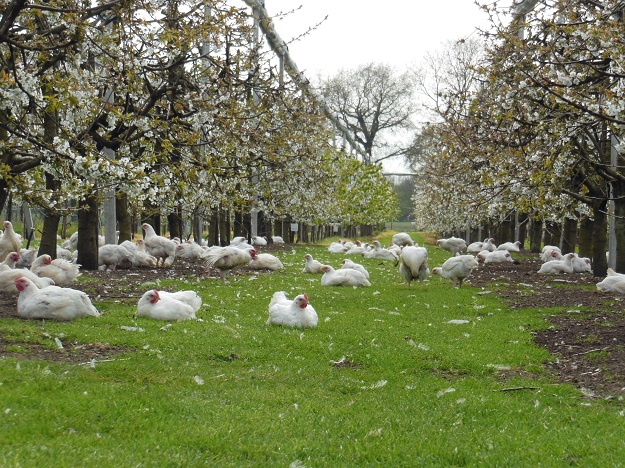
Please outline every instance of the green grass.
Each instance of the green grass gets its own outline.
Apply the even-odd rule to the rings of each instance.
[[[103,343],[130,349],[104,362],[68,364],[9,358],[0,359],[0,466],[290,466],[451,466],[460,465],[515,466],[621,466],[625,457],[623,402],[588,400],[572,386],[556,384],[544,371],[541,363],[552,358],[547,351],[534,345],[531,332],[547,327],[547,310],[509,310],[493,295],[478,295],[475,288],[452,289],[451,282],[435,276],[422,286],[407,287],[391,262],[358,258],[370,271],[372,288],[321,288],[320,276],[301,273],[305,252],[338,268],[342,256],[329,254],[324,246],[296,246],[279,254],[287,269],[271,274],[231,277],[227,285],[213,278],[200,281],[162,280],[161,286],[198,290],[204,301],[199,320],[172,324],[134,317],[135,301],[96,302],[104,316],[62,323],[1,320],[0,335],[12,342],[11,350],[18,353],[27,341],[55,348],[54,338],[83,343]],[[270,296],[281,289],[291,297],[306,291],[320,318],[319,327],[309,330],[287,329],[265,325]],[[430,245],[430,267],[440,265],[449,254]],[[469,323],[450,325],[449,320],[465,320]],[[136,327],[143,331],[123,330],[121,326]]]

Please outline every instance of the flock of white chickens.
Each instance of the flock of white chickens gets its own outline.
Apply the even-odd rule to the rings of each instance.
[[[79,266],[75,261],[76,235],[72,236],[58,251],[59,258],[53,260],[49,255],[36,256],[36,251],[21,250],[21,239],[9,221],[5,221],[0,243],[0,257],[5,259],[0,265],[0,291],[19,294],[16,311],[21,318],[32,319],[71,320],[75,318],[101,315],[84,292],[68,287],[80,275]],[[231,269],[245,265],[252,269],[276,271],[285,267],[278,258],[268,253],[259,253],[257,247],[267,245],[266,238],[254,236],[250,245],[244,237],[235,237],[229,246],[223,247],[184,243],[157,235],[150,224],[144,223],[142,227],[146,233],[142,241],[103,245],[99,249],[100,269],[139,267],[165,268],[172,265],[176,258],[204,261],[206,266],[218,270],[223,283]],[[520,242],[508,242],[496,246],[493,238],[467,245],[463,239],[454,237],[437,240],[437,246],[453,254],[439,267],[429,269],[427,248],[416,245],[408,233],[394,234],[390,248],[383,248],[376,239],[372,244],[344,241],[334,242],[328,248],[328,252],[394,261],[409,287],[414,279],[423,282],[430,273],[452,280],[454,287],[461,287],[465,278],[480,264],[514,262],[511,253],[520,251]],[[195,319],[203,299],[194,291],[180,291],[173,293],[150,289],[138,300],[136,316],[170,321]],[[290,301],[282,290],[273,294],[268,309],[268,324],[304,328],[315,327],[318,323],[318,317],[306,294],[300,294]],[[339,270],[322,263],[306,253],[303,273],[321,274],[321,286],[371,287],[368,272],[364,266],[348,258],[344,259]],[[538,273],[551,274],[591,272],[590,260],[571,253],[563,255],[557,247],[545,246],[541,255],[543,263]],[[608,277],[596,285],[599,290],[625,293],[625,276],[610,270]],[[284,243],[281,237],[273,237],[273,243]]]

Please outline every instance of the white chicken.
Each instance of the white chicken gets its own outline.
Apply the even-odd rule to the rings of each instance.
[[[368,244],[363,244],[358,240],[356,240],[351,247],[348,248],[345,252],[346,255],[358,255],[362,254],[367,251],[368,251]]]
[[[99,247],[98,256],[99,270],[108,270],[115,271],[118,266],[128,268],[132,265],[132,261],[133,255],[127,248],[122,245],[114,244],[106,244],[103,246]]]
[[[329,245],[328,250],[331,253],[343,253],[347,251],[348,249],[342,240],[337,241],[339,242],[333,242]]]
[[[468,253],[478,253],[484,250],[491,251],[497,249],[494,243],[496,239],[490,238],[482,242],[475,242],[468,245],[466,251]]]
[[[213,247],[205,253],[204,258],[208,267],[219,269],[221,279],[225,284],[225,276],[234,268],[238,266],[243,266],[247,265],[256,257],[258,252],[255,248],[245,249],[246,250],[231,246],[225,247]]]
[[[312,274],[322,273],[321,269],[323,265],[322,263],[315,259],[309,254],[305,254],[304,259],[305,257],[305,266],[302,272],[305,273],[314,273]]]
[[[371,284],[364,274],[354,269],[342,269],[336,270],[327,264],[322,267],[323,274],[321,281],[321,286],[352,286],[356,287],[363,286],[371,286]]]
[[[19,268],[29,268],[34,260],[37,256],[38,250],[36,249],[20,249],[20,258],[14,267]]]
[[[156,267],[157,259],[151,255],[146,252],[143,245],[143,240],[140,239],[135,243],[128,240],[123,241],[120,245],[127,249],[131,253],[131,258],[132,266],[140,268],[144,267],[151,268]]]
[[[198,312],[202,305],[202,300],[200,296],[195,291],[191,290],[183,290],[179,291],[173,292],[162,291],[158,291],[160,298],[172,298],[176,300],[184,303],[192,307],[194,311],[194,314]]]
[[[353,269],[360,272],[368,279],[369,279],[369,273],[366,268],[362,265],[354,262],[350,259],[343,259],[341,269]]]
[[[607,275],[605,279],[600,282],[596,285],[597,289],[603,292],[614,292],[622,294],[625,294],[625,274],[621,274],[617,273],[612,269],[608,267]]]
[[[371,254],[366,257],[379,259],[390,260],[397,262],[399,259],[397,255],[388,249],[382,248],[379,241],[375,240],[373,242],[374,246]]]
[[[399,257],[399,256],[401,253],[403,247],[397,245],[391,242],[391,243],[388,248],[388,250],[389,250]],[[415,247],[419,245],[415,243]]]
[[[19,292],[17,303],[17,312],[19,317],[29,319],[48,319],[66,321],[81,317],[92,316],[98,317],[100,314],[91,302],[88,296],[84,292],[74,289],[55,286],[49,286],[41,289],[28,278],[20,276],[14,280],[14,286]]]
[[[272,236],[272,242],[275,244],[283,244],[285,243],[284,239],[280,236]]]
[[[574,272],[579,273],[592,273],[592,263],[589,257],[580,257],[575,253],[572,259],[572,263]]]
[[[175,261],[176,248],[177,244],[171,240],[156,234],[153,227],[149,223],[144,223],[140,226],[145,230],[144,243],[146,252],[153,256],[157,259],[157,267],[162,267],[169,266]]]
[[[506,242],[502,243],[497,246],[496,250],[506,250],[510,252],[520,252],[521,244],[520,240],[515,242]]]
[[[31,271],[41,277],[47,277],[52,279],[57,286],[59,285],[64,286],[71,284],[81,274],[79,270],[80,265],[63,259],[52,259],[49,255],[45,254],[39,256],[32,262]]]
[[[147,317],[160,320],[171,321],[195,319],[195,307],[187,303],[171,294],[163,294],[156,290],[151,290],[144,293],[138,302],[136,315],[139,317]]]
[[[266,246],[267,244],[267,240],[265,237],[257,236],[252,236],[251,239],[252,245],[255,246]]]
[[[454,284],[454,288],[460,288],[462,285],[465,278],[469,276],[472,270],[479,265],[477,260],[471,255],[457,255],[448,259],[439,267],[432,269],[432,274],[437,274],[444,278],[453,280]]]
[[[247,243],[247,239],[245,237],[241,236],[236,236],[230,241],[230,245],[233,246],[238,245],[242,243]]]
[[[69,250],[73,251],[77,249],[78,236],[78,232],[74,232],[67,241],[63,242],[62,247]]]
[[[205,252],[205,249],[200,245],[194,242],[188,242],[177,245],[176,250],[176,257],[186,259],[190,261],[195,261],[201,259]]]
[[[428,256],[427,249],[423,247],[408,246],[403,248],[400,257],[400,272],[410,287],[413,280],[418,279],[420,285],[430,272],[428,264]]]
[[[282,263],[279,258],[271,254],[266,253],[262,253],[255,256],[248,265],[249,268],[255,270],[268,270],[275,271],[280,269],[284,269],[284,265]]]
[[[467,245],[464,239],[451,236],[453,237],[438,239],[435,244],[444,250],[451,252],[454,255],[463,252],[467,250]]]
[[[7,255],[13,252],[20,252],[22,243],[21,237],[16,234],[14,230],[11,222],[7,220],[3,222],[4,231],[0,237],[0,259],[5,259]]]
[[[56,254],[56,258],[59,258],[64,259],[69,261],[73,261],[74,257],[74,253],[71,251],[62,247],[57,245]]]
[[[17,293],[15,285],[15,279],[21,276],[31,280],[38,288],[45,288],[49,286],[54,285],[54,281],[50,278],[38,276],[30,270],[26,269],[15,268],[13,269],[0,270],[0,291],[11,293]]]
[[[553,260],[562,260],[563,256],[560,248],[552,246],[545,246],[540,254],[540,258],[543,263]]]
[[[316,327],[318,323],[318,316],[314,308],[309,303],[308,295],[304,294],[296,296],[294,300],[289,300],[283,291],[274,292],[268,308],[269,316],[266,323],[272,325],[280,325],[301,328],[309,328]]]
[[[401,232],[394,234],[392,238],[392,243],[401,247],[409,246],[413,246],[414,242],[409,234],[405,232]]]
[[[477,254],[476,258],[478,262],[486,264],[493,263],[504,263],[508,262],[513,263],[514,261],[509,251],[505,250],[496,250],[491,252],[484,250]]]
[[[19,260],[21,256],[20,253],[16,252],[11,252],[6,256],[5,260],[1,263],[0,264],[0,271],[12,269],[16,268],[16,265]]]
[[[552,274],[573,273],[574,271],[572,262],[575,255],[574,253],[568,253],[562,257],[562,260],[554,260],[548,261],[542,264],[538,272],[540,274]]]

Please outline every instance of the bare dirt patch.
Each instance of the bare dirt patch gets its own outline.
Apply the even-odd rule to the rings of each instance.
[[[549,329],[533,332],[537,344],[549,350],[558,360],[544,364],[558,381],[572,384],[582,389],[586,395],[604,398],[613,398],[625,396],[625,316],[623,312],[625,297],[619,294],[598,292],[596,285],[601,279],[588,274],[552,275],[537,275],[541,263],[536,255],[526,253],[513,255],[519,260],[514,263],[484,265],[472,273],[470,280],[472,285],[493,291],[508,305],[514,309],[527,308],[549,309],[558,308],[548,319],[551,324]]]

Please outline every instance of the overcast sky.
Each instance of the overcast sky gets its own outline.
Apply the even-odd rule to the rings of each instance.
[[[487,27],[487,15],[471,0],[265,0],[265,7],[274,20],[276,31],[289,45],[289,52],[301,71],[311,80],[319,74],[323,77],[334,75],[342,68],[351,69],[371,62],[389,64],[401,70],[411,64],[417,63],[426,52],[440,49],[443,42],[450,41],[477,35],[476,27]],[[321,21],[321,25],[314,31],[294,43],[290,41]],[[281,12],[293,10],[301,5],[300,9],[283,17],[276,16]],[[504,5],[512,2],[503,0]]]
[[[342,69],[353,69],[369,63],[381,63],[393,66],[400,72],[410,65],[417,65],[426,53],[441,49],[445,42],[479,36],[476,29],[488,29],[488,16],[471,0],[265,0],[265,6],[269,14],[274,20],[275,30],[288,45],[291,57],[306,77],[314,83],[319,83],[318,77],[324,78],[335,75]],[[383,165],[388,172],[406,172],[402,159],[386,160]],[[319,23],[317,28],[296,41],[291,41]],[[512,4],[512,0],[501,0],[502,8],[507,8]],[[293,10],[290,14],[280,15]]]

